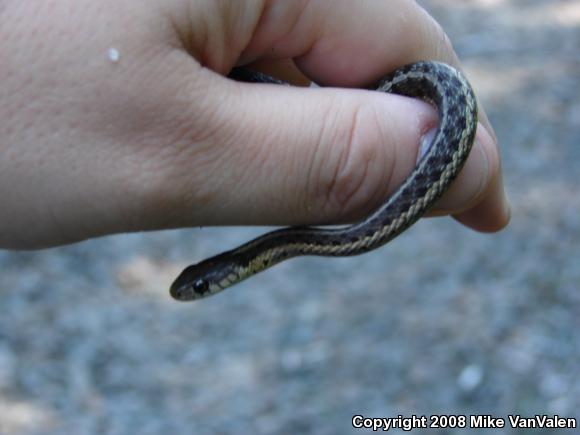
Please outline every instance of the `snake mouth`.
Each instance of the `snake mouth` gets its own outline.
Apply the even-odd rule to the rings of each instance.
[[[170,287],[170,293],[171,297],[177,300],[182,301],[186,301],[200,298],[197,296],[193,286],[193,281],[189,272],[190,266],[183,271],[175,280]]]
[[[171,297],[179,301],[184,301],[191,300],[194,296],[192,289],[189,285],[184,285],[180,283],[176,280],[170,287],[170,293]]]

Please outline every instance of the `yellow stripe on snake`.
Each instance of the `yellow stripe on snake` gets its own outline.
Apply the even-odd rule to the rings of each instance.
[[[291,227],[273,231],[233,249],[186,268],[172,284],[170,292],[175,299],[183,301],[195,300],[217,293],[282,261],[293,257],[307,255],[330,256],[350,256],[364,253],[384,245],[417,221],[447,189],[458,174],[465,162],[473,144],[477,125],[477,102],[471,87],[460,72],[445,64],[430,61],[411,64],[401,68],[379,80],[373,88],[378,91],[419,98],[435,106],[438,111],[439,123],[432,144],[419,161],[413,171],[384,204],[361,222],[341,228]],[[235,69],[229,77],[243,81],[286,84],[267,75],[242,69]]]

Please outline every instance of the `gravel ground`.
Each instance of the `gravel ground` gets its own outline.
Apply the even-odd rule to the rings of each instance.
[[[356,432],[350,427],[352,415],[380,416],[450,414],[555,414],[580,418],[580,313],[580,189],[576,188],[580,166],[580,0],[434,0],[424,3],[449,32],[501,140],[506,182],[513,205],[513,221],[507,230],[495,235],[475,234],[447,218],[425,220],[380,251],[351,259],[300,259],[286,263],[243,284],[232,291],[196,304],[178,304],[168,297],[167,286],[184,265],[247,240],[262,229],[199,229],[102,238],[68,247],[33,253],[0,252],[0,434],[346,434]],[[426,433],[462,433],[452,430]],[[479,433],[512,433],[492,430]]]

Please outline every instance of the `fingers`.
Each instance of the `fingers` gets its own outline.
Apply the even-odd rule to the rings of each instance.
[[[463,169],[448,191],[435,206],[432,214],[437,215],[452,213],[459,222],[478,231],[487,232],[493,232],[502,229],[509,221],[511,213],[509,204],[503,186],[501,175],[501,166],[497,146],[491,135],[480,125],[477,132],[475,142],[471,153]]]
[[[460,64],[448,38],[439,25],[415,1],[395,0],[387,2],[359,3],[355,11],[348,12],[352,2],[333,1],[331,6],[322,2],[306,2],[299,18],[292,19],[293,27],[289,30],[277,21],[281,19],[280,9],[289,8],[287,4],[275,4],[263,14],[262,23],[267,23],[271,17],[271,24],[259,27],[243,55],[245,60],[260,57],[294,57],[297,65],[308,76],[317,82],[329,85],[356,86],[371,82],[384,73],[404,64],[423,59],[439,60],[461,69]],[[509,205],[502,185],[496,137],[484,110],[480,107],[479,113],[481,142],[477,144],[473,154],[455,186],[447,196],[450,200],[444,199],[439,208],[451,213],[458,209],[445,207],[445,200],[449,205],[461,198],[468,199],[464,193],[472,189],[464,183],[472,184],[478,182],[474,178],[475,171],[482,169],[477,162],[487,161],[488,175],[481,186],[482,193],[464,203],[462,208],[473,207],[477,200],[484,204],[477,212],[478,219],[458,219],[463,223],[478,230],[486,231],[499,230],[509,222]],[[267,41],[277,41],[272,47],[268,45]],[[484,155],[477,157],[478,150]],[[308,29],[314,29],[309,35]]]
[[[420,60],[438,60],[461,69],[460,63],[449,39],[438,23],[413,0],[361,1],[355,6],[347,0],[334,1],[269,2],[262,15],[260,23],[248,45],[242,53],[239,62],[243,63],[264,58],[293,58],[300,69],[315,82],[331,86],[359,86],[373,82],[382,75],[400,66]],[[485,127],[495,136],[484,111],[480,109],[480,119]]]
[[[506,226],[510,219],[511,215],[510,205],[503,187],[501,167],[498,150],[490,136],[486,136],[485,130],[481,129],[476,140],[481,145],[477,148],[486,154],[483,163],[487,165],[484,172],[488,174],[488,178],[482,183],[480,193],[471,199],[464,211],[454,215],[455,219],[467,226],[482,232],[494,232],[499,230]],[[457,184],[459,186],[462,181],[461,177],[469,176],[470,171],[465,171],[461,174]]]
[[[433,109],[422,102],[370,91],[338,89],[311,89],[266,85],[234,83],[218,76],[210,76],[213,97],[205,108],[210,116],[204,119],[206,135],[194,144],[184,143],[166,168],[171,168],[172,189],[165,189],[165,199],[173,193],[182,192],[175,202],[183,211],[180,225],[221,224],[294,224],[346,222],[362,218],[384,201],[415,166],[421,137],[429,132],[436,124],[436,117]],[[464,184],[462,196],[457,194],[448,205],[461,208],[463,202],[479,195],[482,183]],[[472,171],[473,179],[480,180],[486,178],[485,165],[475,163]],[[181,119],[203,119],[203,115],[192,116]],[[183,131],[183,125],[174,131]],[[472,157],[478,160],[480,153]]]
[[[182,214],[187,223],[244,223],[293,224],[344,221],[359,217],[377,207],[414,167],[420,137],[436,124],[432,110],[420,103],[361,91],[331,90],[304,90],[229,83],[213,78],[208,112],[216,115],[208,129],[213,134],[178,155],[177,168],[185,162],[205,175],[203,181],[196,177],[181,177],[182,189],[189,191],[186,209],[196,211]],[[229,54],[232,63],[245,63],[261,59],[294,59],[297,66],[309,77],[325,85],[360,86],[403,64],[422,59],[436,59],[458,66],[457,58],[440,27],[413,1],[360,2],[355,9],[350,1],[267,2],[251,34],[239,36],[247,45],[237,45]],[[509,215],[499,173],[499,161],[493,133],[485,117],[481,114],[482,125],[474,151],[458,181],[437,207],[439,211],[459,213],[458,220],[479,230],[497,230],[507,223]],[[228,55],[223,55],[217,69],[226,70]]]

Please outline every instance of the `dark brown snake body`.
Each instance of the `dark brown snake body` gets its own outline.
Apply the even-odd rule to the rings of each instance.
[[[458,174],[467,158],[474,140],[477,123],[477,102],[471,87],[461,73],[447,65],[435,62],[419,62],[401,68],[381,79],[372,89],[421,99],[434,105],[438,109],[439,123],[432,144],[416,165],[415,169],[383,205],[361,222],[341,228],[290,227],[270,232],[236,248],[186,268],[171,286],[170,293],[176,299],[183,301],[199,299],[218,292],[284,260],[301,255],[336,256],[350,256],[364,253],[384,245],[417,221],[447,189]],[[237,69],[229,76],[239,80],[246,81],[285,84],[280,81],[263,74]]]

